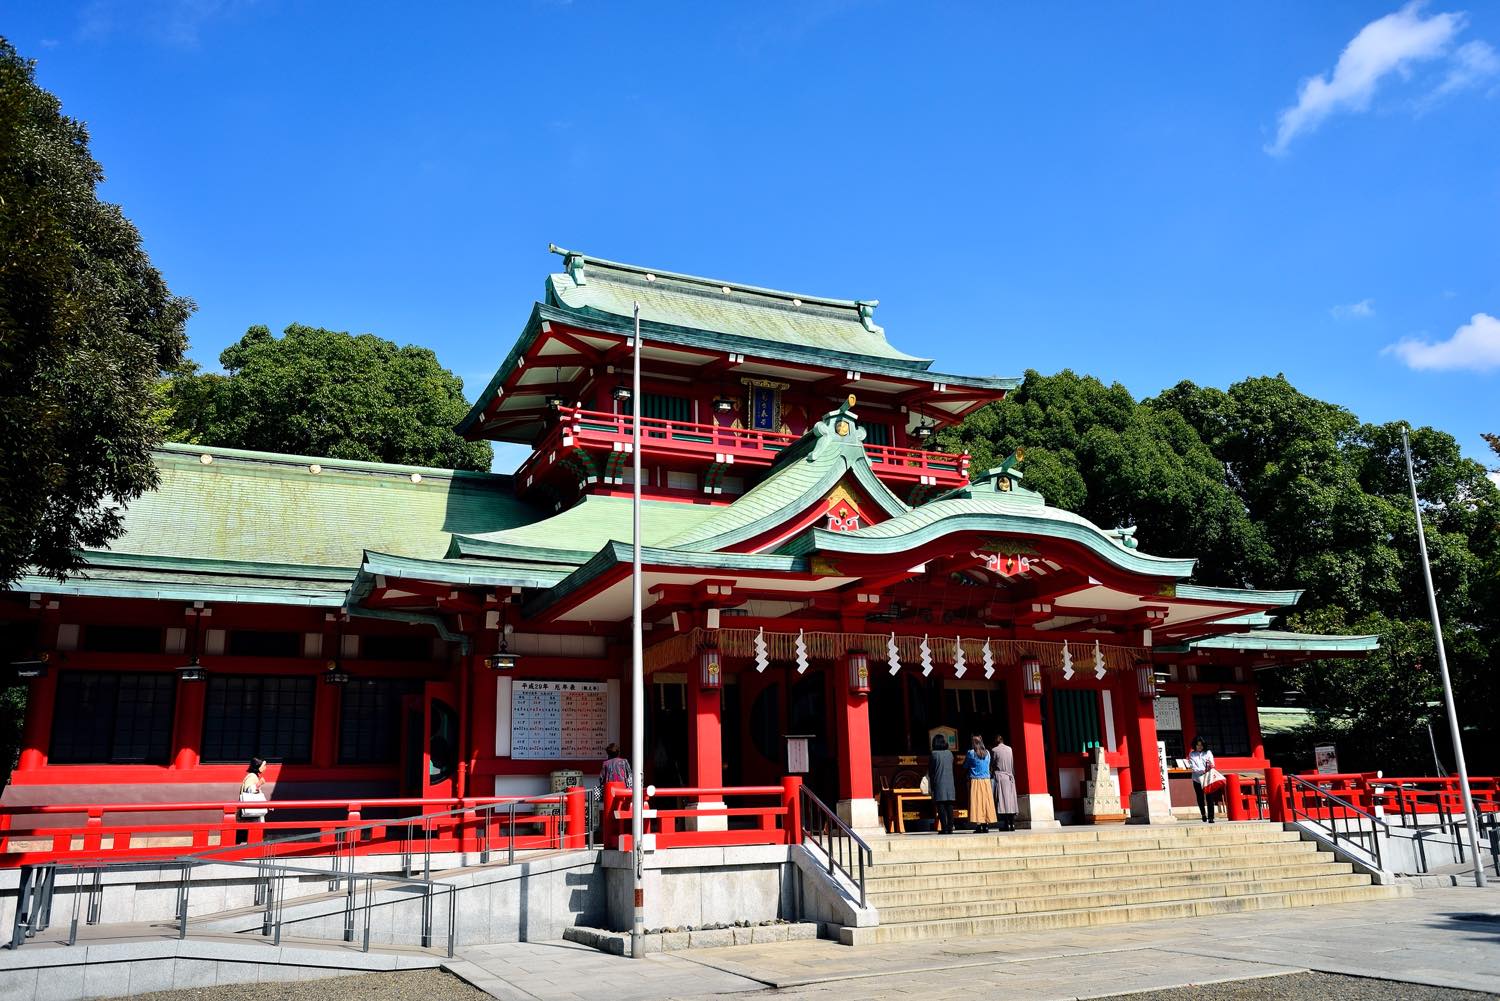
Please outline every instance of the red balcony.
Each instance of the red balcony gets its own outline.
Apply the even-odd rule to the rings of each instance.
[[[575,463],[574,475],[596,476],[602,481],[619,478],[632,436],[632,416],[562,407],[556,426],[550,430],[533,455],[516,472],[517,485],[523,493],[544,482],[559,464]],[[799,438],[793,434],[643,417],[641,430],[643,457],[690,460],[699,465],[741,466],[753,471],[768,468],[779,453]],[[866,443],[865,449],[876,475],[894,488],[923,485],[940,490],[967,484],[970,456]],[[588,458],[582,471],[575,466],[583,460],[580,451]]]

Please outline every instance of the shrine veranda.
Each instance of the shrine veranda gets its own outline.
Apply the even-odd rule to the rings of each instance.
[[[10,660],[33,663],[19,764],[3,794],[4,805],[212,801],[232,798],[251,755],[263,757],[273,801],[389,796],[442,800],[549,792],[556,772],[594,784],[606,743],[630,747],[631,421],[642,412],[647,782],[666,787],[773,786],[787,774],[789,737],[807,739],[805,784],[859,829],[878,826],[882,793],[918,784],[933,735],[1004,737],[1014,747],[1023,826],[1081,820],[1084,773],[1095,747],[1118,778],[1121,806],[1133,822],[1161,822],[1194,801],[1171,764],[1197,734],[1208,738],[1222,770],[1255,777],[1269,766],[1257,721],[1255,671],[1295,661],[1368,654],[1375,637],[1301,635],[1271,628],[1300,594],[1193,585],[1194,561],[1140,552],[1128,526],[1097,526],[1027,489],[1019,456],[992,471],[927,447],[934,432],[1003,397],[1019,379],[946,375],[889,344],[871,302],[832,300],[662,272],[561,252],[564,261],[459,431],[468,438],[527,444],[533,452],[512,476],[171,444],[157,450],[161,486],[127,507],[124,534],[65,582],[30,574],[0,598]],[[641,400],[629,398],[633,304],[639,302],[643,337]]]

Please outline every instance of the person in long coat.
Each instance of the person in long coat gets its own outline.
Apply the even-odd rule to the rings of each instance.
[[[939,833],[953,834],[953,805],[956,797],[953,767],[954,759],[943,734],[936,734],[933,738],[929,766],[929,794],[934,805]]]
[[[966,753],[965,762],[970,780],[969,789],[969,807],[968,816],[970,824],[974,826],[976,833],[987,834],[991,825],[997,823],[995,801],[990,780],[990,755],[981,736],[975,735],[972,739],[972,748]]]
[[[1014,773],[1014,751],[1005,743],[1002,735],[996,735],[994,745],[990,750],[992,785],[1000,829],[1007,831],[1015,831],[1015,816],[1018,811],[1018,803]]]

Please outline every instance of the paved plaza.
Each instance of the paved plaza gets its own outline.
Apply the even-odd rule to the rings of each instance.
[[[900,998],[904,1001],[1002,996],[1029,999],[1089,998],[1314,971],[1500,994],[1500,889],[1457,888],[1420,890],[1412,898],[1220,916],[1198,921],[1157,922],[1016,935],[997,940],[958,940],[853,948],[822,941],[691,951],[628,961],[568,943],[505,944],[466,950],[450,969],[494,997],[515,1001],[569,1001],[607,997],[619,1001],[704,998],[761,991],[778,999],[830,1001]],[[1393,984],[1388,997],[1411,996]]]

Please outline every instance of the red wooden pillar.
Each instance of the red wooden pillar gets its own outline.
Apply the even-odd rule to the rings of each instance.
[[[1121,702],[1125,725],[1123,734],[1127,752],[1132,783],[1129,804],[1132,823],[1171,823],[1173,819],[1168,793],[1163,785],[1157,745],[1157,733],[1153,698],[1141,695],[1140,670],[1153,671],[1150,664],[1139,664],[1128,672],[1121,672],[1116,687],[1116,696]]]
[[[341,692],[344,686],[324,683],[320,680],[316,687],[314,706],[314,717],[312,751],[313,764],[320,768],[334,767],[338,759]]]
[[[177,692],[173,741],[174,753],[173,768],[180,770],[193,768],[199,765],[203,732],[207,685],[203,682],[177,682]]]
[[[855,692],[851,686],[848,656],[839,657],[831,679],[829,695],[835,710],[838,738],[837,751],[839,794],[836,811],[844,822],[857,829],[871,829],[879,827],[878,807],[874,798],[868,704],[869,692]]]
[[[1004,682],[1010,729],[1009,742],[1014,749],[1019,812],[1017,821],[1020,827],[1031,828],[1059,826],[1054,816],[1052,796],[1048,790],[1048,774],[1046,744],[1042,721],[1041,695],[1026,695],[1022,670],[1016,664],[1004,668]]]
[[[26,717],[22,737],[22,745],[16,770],[22,772],[38,769],[46,764],[55,703],[57,684],[57,671],[54,663],[49,669],[46,676],[30,681],[27,697]]]
[[[722,752],[722,701],[720,687],[708,688],[704,686],[700,665],[696,656],[690,665],[688,684],[689,760],[688,786],[702,788],[717,788],[723,785]],[[698,817],[693,829],[702,830],[722,830],[727,828],[727,817]],[[701,809],[723,809],[725,804],[720,796],[714,794],[699,798],[693,805]]]

